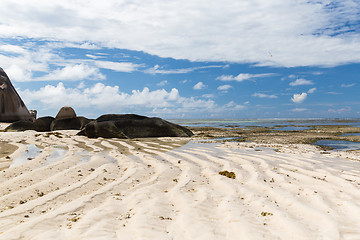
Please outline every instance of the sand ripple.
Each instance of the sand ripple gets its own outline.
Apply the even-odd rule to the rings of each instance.
[[[162,139],[122,141],[114,139],[86,139],[65,131],[62,137],[39,135],[35,137],[35,133],[5,135],[1,134],[0,140],[19,146],[9,157],[15,158],[25,152],[27,144],[36,144],[42,152],[23,164],[0,171],[0,239],[187,239],[360,239],[360,162],[316,152],[281,153],[270,149],[255,149],[234,144],[192,143],[185,145],[182,139]],[[62,146],[64,150],[62,157],[52,161],[46,161],[56,150],[55,146]],[[218,174],[222,170],[232,171],[237,175],[235,180]],[[4,155],[1,159],[3,166],[11,165]]]

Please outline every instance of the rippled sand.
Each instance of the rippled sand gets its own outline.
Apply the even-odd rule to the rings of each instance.
[[[77,131],[63,131],[59,134],[39,133],[28,131],[24,133],[0,133],[1,150],[0,161],[2,170],[0,174],[0,239],[182,239],[360,239],[360,158],[356,153],[336,154],[322,154],[314,147],[306,145],[291,145],[264,146],[248,143],[208,143],[190,142],[186,139],[168,138],[135,140],[93,139],[75,135]],[[218,173],[225,170],[232,171],[237,176],[234,180]],[[22,157],[22,164],[12,166],[12,162]],[[10,149],[3,144],[9,144],[14,147]]]

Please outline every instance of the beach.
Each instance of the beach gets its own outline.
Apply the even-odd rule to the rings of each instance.
[[[196,133],[194,138],[108,139],[100,138],[92,139],[75,134],[79,131],[68,130],[52,132],[0,132],[0,239],[140,239],[324,239],[360,239],[360,151],[326,151],[313,145],[297,143],[292,144],[220,141],[201,141],[203,137]],[[234,175],[218,174],[225,171]],[[7,125],[1,124],[2,129]]]

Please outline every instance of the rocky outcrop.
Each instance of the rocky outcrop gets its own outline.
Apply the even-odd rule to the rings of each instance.
[[[34,122],[26,121],[18,121],[11,124],[5,129],[5,132],[14,132],[20,131],[33,130],[41,132],[49,131],[51,130],[50,127],[52,122],[55,118],[48,116],[49,117],[44,117],[36,119]]]
[[[88,123],[93,121],[84,117],[71,117],[73,118],[69,118],[55,119],[51,124],[51,131],[60,130],[80,130],[84,128]]]
[[[125,139],[155,137],[189,137],[194,134],[188,129],[179,125],[169,122],[160,118],[151,118],[134,114],[108,114],[100,117],[95,120],[88,119],[84,117],[77,117],[61,118],[57,119],[52,117],[43,117],[38,119],[33,122],[25,121],[18,121],[13,123],[6,128],[5,131],[19,131],[34,130],[39,132],[61,130],[81,130],[78,134],[92,138],[102,137],[105,138],[120,138]]]
[[[86,125],[84,129],[78,135],[83,135],[92,138],[100,137],[109,138],[134,138],[157,137],[189,137],[194,134],[188,129],[179,125],[171,123],[165,120],[158,118],[150,118],[143,116],[132,114],[112,114],[110,115],[104,115]]]
[[[73,108],[68,106],[65,106],[61,108],[57,114],[55,118],[58,119],[71,118],[76,117],[76,114]]]
[[[9,78],[2,68],[0,68],[0,122],[4,122],[27,121],[33,121],[34,119],[30,114],[27,108],[22,100],[11,83]]]

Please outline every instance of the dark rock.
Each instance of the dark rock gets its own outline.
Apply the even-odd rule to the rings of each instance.
[[[0,122],[4,122],[27,121],[33,121],[33,119],[24,103],[16,91],[11,82],[9,78],[2,68],[0,68]]]
[[[123,139],[128,138],[121,130],[117,128],[114,121],[109,121],[101,122],[93,121],[88,124],[87,124],[83,130],[78,133],[78,135],[82,135],[86,136],[90,138],[95,138],[99,137],[108,138],[121,138]]]
[[[27,121],[18,121],[14,122],[7,127],[6,127],[4,131],[7,132],[16,132],[30,130],[35,130],[35,124],[33,122]]]
[[[84,117],[73,117],[71,118],[55,119],[51,124],[51,131],[60,130],[80,130],[84,128],[88,123],[93,121]]]
[[[91,138],[101,137],[108,138],[134,138],[157,137],[189,137],[194,134],[188,129],[179,125],[171,123],[162,119],[158,118],[150,118],[133,114],[126,114],[122,115],[118,114],[113,114],[109,115],[105,115],[100,117],[95,121],[91,122],[85,126],[85,128],[77,134],[87,136]]]
[[[112,121],[128,119],[135,120],[142,120],[147,118],[149,117],[133,114],[105,114],[96,119],[97,122]]]
[[[36,119],[34,122],[24,121],[18,121],[11,124],[4,130],[8,132],[11,131],[20,131],[33,130],[41,132],[48,131],[50,131],[50,125],[54,119],[55,118],[47,116],[49,117],[44,117]]]
[[[34,121],[35,129],[37,131],[42,132],[49,131],[51,130],[50,125],[51,127],[51,124],[55,118],[54,118],[50,116],[46,116],[48,117],[43,117],[39,118]]]

